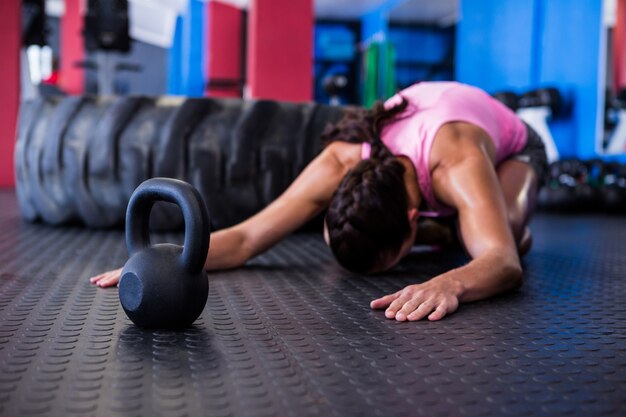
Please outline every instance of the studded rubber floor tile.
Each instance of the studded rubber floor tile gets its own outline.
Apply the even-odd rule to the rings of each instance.
[[[177,332],[140,330],[130,323],[119,305],[117,289],[99,289],[86,282],[90,275],[124,264],[126,252],[122,233],[26,224],[19,219],[13,193],[0,192],[0,416],[338,416],[497,416],[625,416],[626,412],[626,224],[623,218],[538,216],[534,222],[535,247],[525,260],[525,285],[519,291],[487,301],[463,305],[458,312],[439,322],[400,323],[385,319],[383,312],[369,310],[370,300],[432,276],[467,260],[460,254],[413,254],[402,266],[385,275],[373,277],[354,276],[338,268],[319,236],[295,235],[239,270],[210,274],[210,297],[201,318],[189,329]],[[160,236],[164,240],[181,240],[178,236]]]

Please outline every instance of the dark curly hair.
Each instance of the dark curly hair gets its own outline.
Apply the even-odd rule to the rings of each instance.
[[[334,141],[344,141],[354,143],[369,142],[372,148],[370,158],[359,162],[345,177],[333,195],[326,217],[331,250],[340,264],[345,268],[353,272],[364,273],[372,272],[384,262],[397,254],[403,243],[410,233],[410,225],[407,217],[408,199],[403,178],[405,170],[403,166],[381,140],[381,133],[384,126],[395,120],[407,107],[407,100],[402,97],[402,102],[393,107],[386,109],[382,102],[375,103],[372,109],[350,109],[338,123],[328,126],[322,135],[322,140],[326,145]]]

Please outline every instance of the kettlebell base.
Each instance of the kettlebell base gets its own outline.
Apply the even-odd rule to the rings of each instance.
[[[176,329],[188,327],[200,316],[206,304],[209,286],[207,274],[203,271],[197,274],[185,274],[180,265],[180,254],[182,250],[180,246],[169,244],[158,244],[138,252],[129,259],[122,272],[119,287],[119,296],[120,302],[125,312],[131,321],[139,327],[151,329]]]
[[[126,272],[120,279],[120,287],[119,294],[121,303],[123,306],[125,311],[135,312],[141,304],[143,297],[143,285],[140,279],[132,272]]]

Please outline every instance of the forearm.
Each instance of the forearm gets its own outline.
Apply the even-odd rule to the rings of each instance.
[[[520,286],[522,282],[522,271],[519,259],[515,253],[500,253],[500,251],[491,251],[473,260],[465,266],[452,270],[433,279],[446,281],[456,292],[460,302],[468,302],[480,300],[514,289]]]
[[[221,230],[211,235],[210,245],[205,265],[205,270],[214,270],[235,268],[243,265],[248,260],[249,256],[244,243],[245,239],[244,234],[235,226],[230,228]]]

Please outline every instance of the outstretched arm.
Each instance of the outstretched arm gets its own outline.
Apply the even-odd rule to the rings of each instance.
[[[205,267],[209,270],[232,268],[243,265],[247,260],[267,250],[287,235],[300,227],[326,209],[334,192],[345,175],[360,157],[360,145],[337,142],[328,146],[317,158],[313,160],[282,195],[259,213],[237,225],[218,232],[211,236],[211,243]]]
[[[439,199],[449,205],[457,208],[462,238],[468,252],[473,259],[466,265],[438,276],[422,284],[412,285],[398,292],[373,301],[372,308],[387,308],[386,317],[402,321],[407,320],[418,320],[428,316],[429,320],[438,320],[457,309],[460,302],[480,300],[517,287],[521,285],[522,271],[516,247],[507,218],[504,198],[494,169],[487,155],[478,148],[464,151],[462,158],[438,169],[433,176],[433,182]]]
[[[282,195],[259,213],[237,225],[217,232],[211,235],[211,242],[205,265],[206,270],[235,268],[241,266],[249,259],[261,253],[320,213],[327,207],[334,192],[345,175],[360,159],[361,145],[341,142],[335,142],[325,148],[303,171]],[[116,285],[120,279],[121,268],[90,278],[90,282],[103,287]]]

